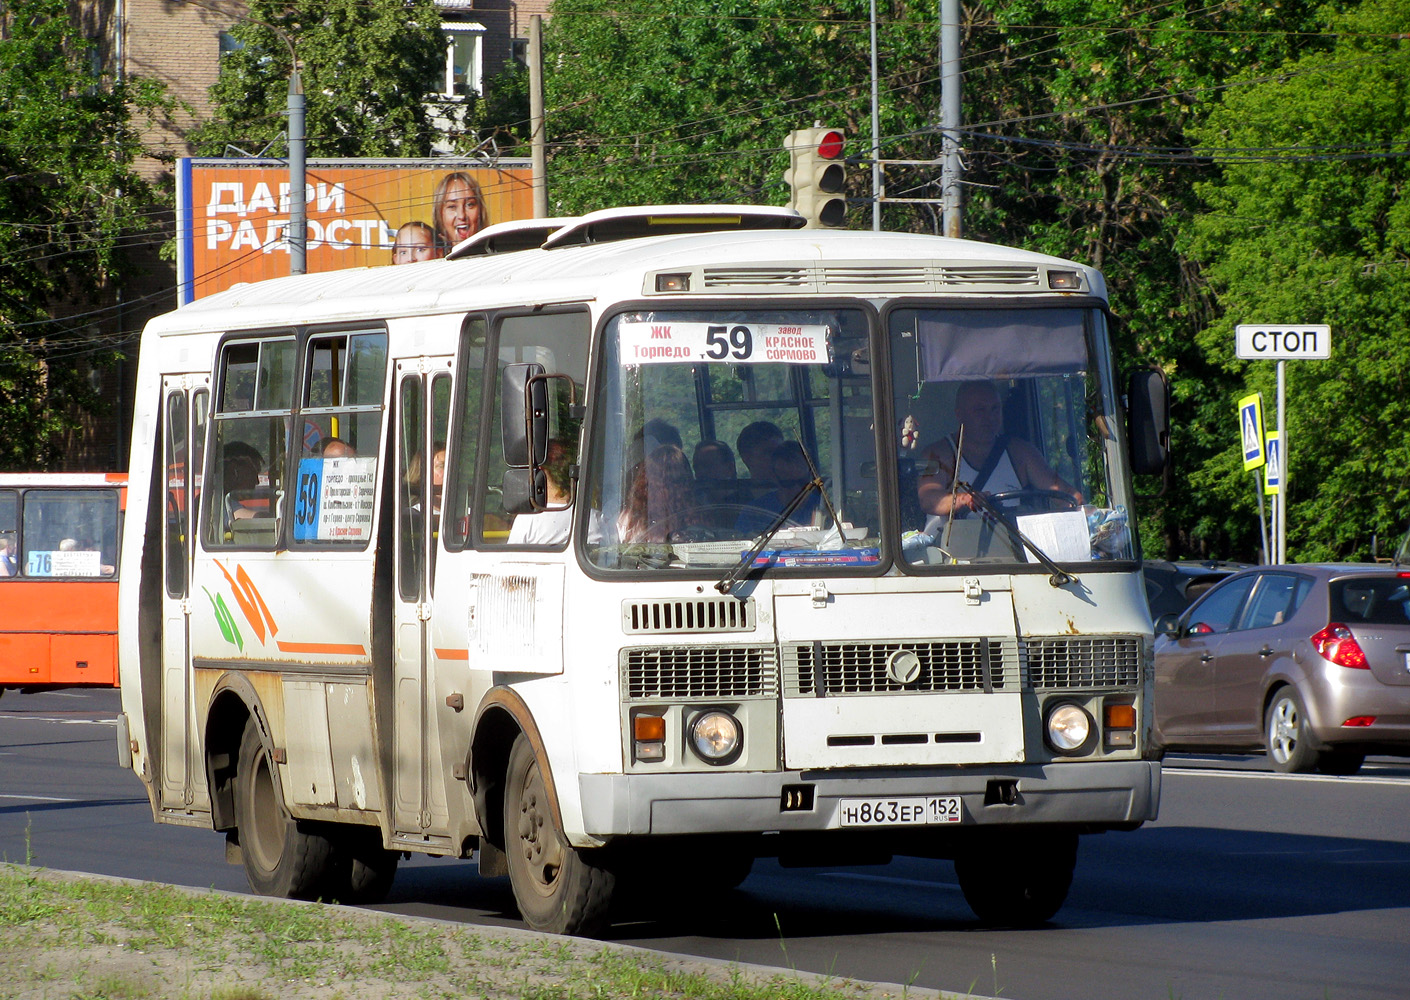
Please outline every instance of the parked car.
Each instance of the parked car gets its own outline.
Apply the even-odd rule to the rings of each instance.
[[[1153,620],[1167,614],[1178,615],[1207,590],[1233,573],[1251,565],[1246,563],[1226,562],[1213,560],[1193,561],[1146,560],[1143,564],[1143,574],[1148,602]]]
[[[1289,772],[1355,773],[1369,753],[1410,756],[1410,569],[1389,565],[1318,565],[1257,566],[1227,577],[1178,616],[1165,614],[1156,619],[1155,739],[1169,750],[1246,752],[1264,747],[1275,770]]]

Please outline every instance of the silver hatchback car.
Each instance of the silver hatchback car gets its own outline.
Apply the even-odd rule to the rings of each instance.
[[[1265,747],[1275,769],[1286,772],[1355,773],[1368,753],[1410,756],[1410,573],[1403,567],[1383,565],[1301,564],[1256,567],[1228,577],[1179,616],[1165,615],[1156,620],[1155,738],[1167,750],[1242,752]]]

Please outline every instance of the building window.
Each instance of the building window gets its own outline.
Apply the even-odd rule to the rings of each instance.
[[[228,31],[223,31],[219,33],[219,54],[222,58],[234,52],[245,49],[245,44]]]
[[[444,96],[463,97],[480,93],[482,89],[484,26],[477,23],[451,23],[441,24],[446,38],[446,59],[445,76],[442,92]]]

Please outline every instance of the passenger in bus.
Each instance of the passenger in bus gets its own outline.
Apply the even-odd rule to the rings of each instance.
[[[938,466],[938,473],[919,477],[917,489],[922,510],[929,515],[962,517],[980,508],[971,492],[954,489],[955,480],[966,482],[985,495],[996,495],[1025,489],[1055,491],[1071,497],[1074,506],[1084,503],[1081,492],[1058,476],[1035,445],[1004,433],[1002,400],[998,388],[989,381],[974,381],[961,384],[955,398],[956,433],[929,445],[922,455]]]
[[[785,440],[780,428],[771,422],[761,420],[748,424],[739,434],[736,440],[737,453],[749,472],[749,482],[742,485],[742,489],[750,496],[758,496],[777,485],[773,469],[773,453]]]
[[[740,532],[750,536],[756,535],[767,529],[771,521],[789,505],[813,476],[802,445],[796,441],[785,441],[776,446],[772,454],[771,468],[776,485],[774,489],[752,500],[749,508],[740,514],[736,524]],[[814,488],[790,516],[789,522],[800,525],[811,524],[820,506],[820,492]]]
[[[0,577],[17,576],[17,560],[11,548],[11,542],[9,538],[0,538]]]
[[[740,487],[734,453],[725,442],[713,440],[699,442],[695,449],[692,462],[696,480],[695,491],[697,504],[702,507],[734,507],[747,501]],[[712,526],[727,527],[733,524],[737,515],[736,511],[726,509],[715,513],[710,519]]]
[[[433,516],[438,518],[440,514],[446,464],[446,447],[442,444],[437,444],[433,447],[431,465],[431,503]],[[420,497],[423,468],[422,454],[418,452],[412,457],[407,469],[406,480],[412,496]],[[411,505],[411,509],[419,512],[422,506],[419,498]]]
[[[262,459],[257,449],[241,440],[226,442],[223,451],[223,483],[227,500],[227,515],[229,519],[242,519],[268,515],[268,500],[257,496],[260,484],[259,477]]]
[[[437,241],[437,255],[442,256],[456,245],[474,235],[490,223],[489,214],[478,183],[469,172],[457,171],[448,174],[440,181],[433,195],[432,209]]]
[[[547,505],[564,509],[517,515],[510,529],[508,543],[514,545],[558,545],[567,541],[571,532],[572,512],[567,506],[572,502],[569,471],[572,460],[570,444],[562,439],[553,439],[548,442],[546,459],[543,468],[547,482]]]
[[[650,453],[634,468],[617,524],[619,540],[624,544],[667,541],[672,532],[684,527],[683,514],[694,506],[694,481],[688,458],[682,448],[666,443]]]
[[[356,457],[356,451],[349,443],[339,437],[331,437],[324,440],[319,454],[324,458],[333,458]]]
[[[396,232],[392,250],[392,264],[397,265],[435,259],[442,255],[437,252],[435,233],[431,226],[422,221],[411,221],[401,226]]]

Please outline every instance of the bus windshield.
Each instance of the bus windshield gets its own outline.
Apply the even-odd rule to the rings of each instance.
[[[880,515],[867,317],[860,309],[810,309],[642,312],[621,314],[609,322],[589,486],[588,555],[598,567],[623,570],[724,568],[737,564],[753,540],[777,528],[756,560],[759,565],[867,565],[879,562]]]
[[[1037,548],[1052,561],[1062,563],[1133,558],[1125,468],[1116,434],[1119,418],[1109,376],[1098,363],[1098,338],[1105,335],[1099,310],[1073,308],[898,308],[888,316],[903,559],[915,566],[968,564],[974,562],[1034,562]]]
[[[1032,564],[1133,558],[1126,479],[1116,436],[1117,411],[1109,377],[1094,360],[1103,331],[1101,312],[1085,308],[900,308],[888,313],[891,370],[874,373],[866,312],[855,308],[625,312],[609,321],[587,489],[589,559],[601,569],[711,571],[751,560],[753,569],[868,569],[882,560],[882,510],[889,509],[899,530],[886,547],[917,570],[983,563]],[[896,470],[878,456],[877,428],[885,418],[897,426],[881,443],[893,449]],[[884,418],[873,395],[873,383],[890,387],[893,416]]]

